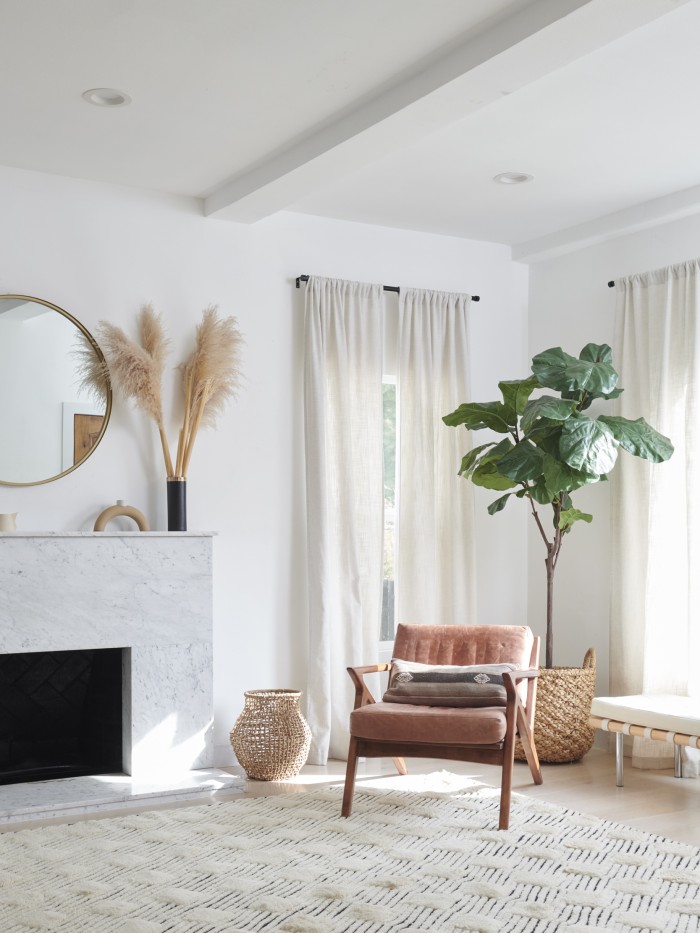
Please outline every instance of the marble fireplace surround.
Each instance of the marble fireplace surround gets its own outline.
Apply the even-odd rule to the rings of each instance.
[[[128,649],[123,653],[124,722],[124,771],[138,782],[166,781],[189,772],[213,768],[212,567],[213,534],[208,533],[124,532],[73,532],[61,533],[16,532],[0,534],[0,653],[115,648]],[[69,780],[0,787],[0,818],[13,810],[1,804],[24,790],[39,798],[49,785],[68,785]],[[79,789],[81,778],[71,784]]]

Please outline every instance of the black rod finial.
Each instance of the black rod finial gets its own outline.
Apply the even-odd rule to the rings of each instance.
[[[615,285],[614,279],[607,282],[609,288],[613,288]]]

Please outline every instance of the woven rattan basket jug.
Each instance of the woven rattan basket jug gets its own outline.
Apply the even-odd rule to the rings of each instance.
[[[238,760],[249,778],[267,781],[281,780],[296,776],[308,757],[311,739],[311,732],[300,710],[301,691],[283,689],[279,690],[254,690],[245,692],[245,706],[230,734],[230,741]]]
[[[534,729],[534,741],[540,761],[547,763],[561,763],[578,761],[591,749],[596,731],[588,725],[592,700],[595,694],[596,671],[594,649],[590,648],[586,654],[581,668],[541,668],[537,683]],[[515,756],[517,760],[526,760],[522,745],[516,740]]]

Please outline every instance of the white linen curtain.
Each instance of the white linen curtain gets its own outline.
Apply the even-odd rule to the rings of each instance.
[[[461,459],[470,446],[469,433],[446,426],[441,418],[470,398],[468,322],[470,296],[413,289],[401,290],[399,309],[399,349],[397,373],[399,444],[398,472],[397,619],[404,622],[443,624],[474,624],[475,620],[475,560],[473,536],[473,486],[457,475]]]
[[[615,696],[642,692],[700,696],[700,566],[699,541],[700,479],[698,397],[700,386],[700,263],[689,262],[618,281],[614,357],[624,392],[616,405],[620,415],[632,418],[642,417],[672,440],[676,450],[669,462],[655,465],[621,453],[613,478],[613,535],[611,625],[611,688]],[[672,747],[636,737],[633,747],[633,765],[644,768],[671,767]],[[698,774],[697,752],[684,750],[684,775]]]
[[[311,277],[306,286],[305,331],[305,450],[306,458],[309,614],[309,649],[306,715],[313,735],[309,762],[323,765],[329,757],[346,759],[349,738],[348,723],[354,693],[345,668],[370,662],[378,657],[382,591],[383,503],[382,317],[383,299],[382,286]]]

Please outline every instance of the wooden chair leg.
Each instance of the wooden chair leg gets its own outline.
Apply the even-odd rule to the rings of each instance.
[[[400,775],[404,775],[408,774],[406,765],[404,759],[399,757],[393,757],[392,760],[397,770]]]
[[[536,785],[541,785],[543,780],[538,757],[528,722],[521,707],[519,707],[517,713],[520,739],[532,776],[533,780]]]
[[[514,753],[514,742],[509,755],[506,748],[504,748],[504,756],[502,768],[500,805],[499,814],[499,830],[505,830],[509,828],[509,821],[511,801],[512,781]]]
[[[506,715],[507,724],[503,747],[500,806],[499,813],[499,830],[508,830],[509,824],[514,757],[517,715],[515,707],[509,704]]]
[[[357,749],[358,743],[355,737],[351,735],[349,745],[345,784],[342,804],[341,817],[349,817],[352,810],[352,805],[356,776],[358,756]]]

